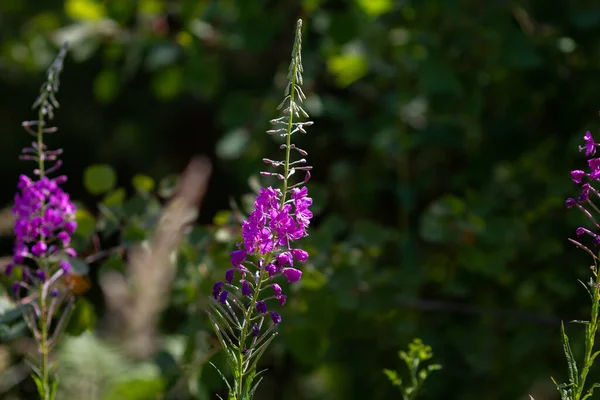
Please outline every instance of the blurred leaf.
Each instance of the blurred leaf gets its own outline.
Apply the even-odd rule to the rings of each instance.
[[[113,168],[107,164],[96,164],[86,168],[84,171],[84,184],[89,193],[96,195],[105,193],[113,189],[116,184],[116,174]]]
[[[122,205],[126,197],[126,192],[124,188],[118,188],[106,194],[103,199],[103,204],[108,207],[119,206],[117,205]]]
[[[95,231],[96,225],[96,220],[94,216],[85,209],[78,208],[76,211],[75,216],[77,224],[77,234],[78,234],[84,237],[88,237]]]
[[[336,78],[336,82],[339,86],[344,87],[348,86],[366,75],[368,71],[368,62],[362,54],[343,54],[331,57],[327,61],[327,66],[329,70]]]
[[[94,307],[91,302],[83,297],[77,298],[77,300],[75,309],[68,323],[69,326],[67,330],[70,334],[77,336],[84,332],[84,331],[93,330],[96,322],[96,315]]]
[[[177,96],[181,92],[183,81],[183,74],[181,68],[177,66],[170,66],[161,70],[155,74],[152,80],[152,89],[157,97],[162,100],[169,100]]]
[[[157,70],[161,68],[167,68],[176,62],[178,56],[180,52],[178,47],[170,43],[166,43],[168,44],[158,45],[152,48],[148,56],[147,56],[145,65],[150,71]]]
[[[98,0],[65,0],[65,12],[70,18],[87,21],[102,19],[106,13],[103,3]]]
[[[109,103],[113,101],[118,95],[120,86],[118,73],[115,69],[111,68],[109,69],[105,69],[98,74],[94,82],[94,94],[97,100],[101,103]]]
[[[158,192],[159,195],[164,198],[171,198],[175,193],[176,188],[177,190],[178,176],[176,175],[170,175],[161,179],[159,183]]]
[[[77,258],[74,258],[69,260],[70,263],[72,268],[72,272],[77,275],[86,275],[89,273],[90,267],[86,262],[81,259]]]
[[[245,150],[250,138],[247,130],[243,128],[239,128],[225,134],[219,141],[216,146],[216,152],[219,157],[224,160],[231,160],[239,157],[241,153]]]
[[[154,379],[138,379],[122,382],[113,389],[103,400],[145,400],[158,398],[162,395],[164,387],[163,381],[159,377]]]
[[[149,193],[153,191],[155,186],[155,182],[154,179],[146,175],[139,174],[134,176],[132,182],[133,186],[138,192],[143,193]]]
[[[356,2],[361,9],[368,15],[372,17],[377,17],[390,11],[394,8],[394,4],[393,0],[356,0]]]

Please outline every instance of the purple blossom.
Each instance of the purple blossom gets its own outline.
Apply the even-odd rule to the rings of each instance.
[[[69,248],[71,237],[76,228],[75,215],[75,206],[71,201],[68,194],[63,191],[60,185],[66,181],[66,177],[62,176],[52,179],[44,176],[38,180],[33,180],[24,175],[20,175],[17,186],[19,190],[15,197],[15,203],[12,211],[16,218],[14,226],[14,232],[16,237],[13,254],[13,263],[22,264],[27,258],[45,257],[63,252],[69,257],[75,256],[75,252]]]
[[[216,300],[221,292],[221,291],[224,284],[223,282],[216,282],[213,287],[212,291],[212,295]]]
[[[275,282],[272,286],[274,294],[277,297],[281,296],[282,292],[282,289],[280,285],[276,283]]]
[[[269,274],[270,277],[272,277],[276,274],[278,270],[277,266],[273,264],[270,264],[266,266],[265,269]]]
[[[256,309],[258,313],[265,314],[267,311],[267,306],[265,301],[258,301],[256,304]]]
[[[252,333],[254,337],[256,337],[258,336],[260,332],[260,328],[259,328],[258,324],[254,324],[252,327]]]
[[[247,253],[243,250],[236,250],[231,253],[231,261],[232,265],[236,267],[240,266],[247,256]]]
[[[244,296],[246,297],[251,295],[252,293],[252,289],[249,282],[245,280],[243,280],[242,283],[242,289],[241,287],[242,296]]]
[[[277,261],[278,265],[282,267],[286,265],[293,265],[293,258],[291,254],[291,253],[286,251],[282,253],[277,256]]]
[[[303,250],[299,249],[293,249],[292,252],[293,258],[303,263],[306,262],[309,256],[307,252]]]
[[[225,280],[229,283],[231,284],[233,280],[235,268],[231,268],[227,270],[225,274]]]
[[[291,142],[292,135],[298,132],[306,133],[305,127],[312,125],[311,121],[293,121],[296,116],[307,115],[301,106],[303,96],[299,94],[297,99],[292,101],[295,82],[290,82],[289,91],[285,100],[284,115],[270,122],[279,128],[266,131],[270,134],[279,134],[288,137],[280,147],[285,150],[285,158],[281,160],[262,159],[278,172],[261,171],[262,176],[276,177],[281,183],[281,188],[261,187],[256,197],[251,211],[241,225],[241,241],[230,255],[230,260],[233,267],[225,272],[225,281],[236,289],[229,294],[233,307],[225,308],[216,302],[210,302],[211,306],[222,309],[216,314],[222,315],[220,323],[241,326],[240,336],[236,338],[241,349],[247,344],[247,337],[250,333],[247,324],[251,324],[251,334],[255,337],[259,335],[268,311],[272,323],[267,332],[282,321],[282,317],[277,313],[269,310],[275,300],[282,306],[286,304],[287,298],[277,280],[285,278],[290,283],[298,282],[302,278],[301,264],[307,262],[310,254],[293,243],[308,235],[307,230],[313,215],[310,209],[313,201],[308,195],[308,190],[304,185],[310,178],[310,168],[304,158],[292,160],[292,154],[306,156],[307,152]],[[299,21],[295,47],[290,76],[298,76],[301,72],[299,51],[300,47],[300,31],[301,23]],[[290,178],[301,171],[305,173],[303,181],[293,183]],[[222,286],[213,288],[213,296],[223,296]],[[234,272],[238,268],[243,278],[234,283]],[[256,345],[257,340],[252,340],[252,346]]]
[[[279,324],[281,321],[281,317],[278,313],[274,312],[271,312],[270,315],[272,320],[275,325]]]
[[[228,291],[226,290],[224,290],[220,293],[219,298],[219,302],[225,304],[227,300],[228,295]]]
[[[283,270],[283,274],[285,275],[287,279],[290,283],[294,283],[300,280],[302,273],[300,270],[293,268],[284,268]]]
[[[600,181],[600,158],[589,158],[587,164],[590,170],[588,172],[581,170],[571,170],[571,178],[574,183],[581,185],[580,193],[577,199],[572,198],[568,198],[565,203],[567,208],[571,208],[576,207],[582,211],[591,221],[594,226],[598,227],[596,220],[592,214],[598,208],[594,203],[600,196],[597,190],[592,186],[593,182]],[[580,151],[585,151],[585,155],[588,157],[594,156],[598,145],[594,140],[589,130],[584,137],[585,144],[579,147]],[[584,227],[578,227],[575,232],[577,236],[587,235],[592,237],[594,244],[600,244],[600,236],[589,229]],[[592,199],[591,194],[595,195]],[[583,244],[581,247],[586,248]]]
[[[573,170],[572,172],[571,170],[571,175],[573,182],[580,184],[582,180],[582,178],[586,175],[584,171],[580,170]]]
[[[71,263],[67,261],[61,261],[60,260],[59,265],[65,274],[69,274],[71,270]]]
[[[579,150],[581,151],[585,150],[585,155],[588,156],[592,156],[594,155],[596,151],[596,146],[599,144],[596,144],[592,136],[590,131],[587,131],[585,135],[584,136],[585,145],[583,146],[579,146]]]

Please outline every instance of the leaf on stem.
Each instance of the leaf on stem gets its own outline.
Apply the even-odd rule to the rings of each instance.
[[[564,325],[561,321],[561,332],[564,352],[568,363],[569,375],[569,381],[576,389],[579,384],[579,379],[577,366],[576,361],[573,354],[570,346],[569,339],[565,332]]]

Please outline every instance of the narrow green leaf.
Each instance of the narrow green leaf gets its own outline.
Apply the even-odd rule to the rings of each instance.
[[[31,375],[35,383],[37,388],[38,393],[43,400],[45,397],[45,392],[43,384],[41,378],[34,374]]]
[[[277,332],[276,332],[272,334],[272,335],[269,339],[264,342],[262,346],[257,349],[248,359],[249,360],[253,358],[254,359],[251,364],[249,364],[247,368],[245,368],[244,372],[249,371],[254,371],[258,362],[258,361],[263,354],[266,350],[273,339],[277,336]]]
[[[583,324],[585,325],[589,324],[589,321],[581,320],[573,320],[568,323]]]
[[[210,362],[209,363],[217,372],[221,378],[225,383],[231,393],[231,387],[225,376],[222,373],[216,366],[214,363]]]
[[[589,289],[588,285],[586,285],[583,281],[579,280],[578,281],[585,289],[588,294],[592,300],[593,302],[594,300],[594,299],[593,295]]]
[[[59,383],[58,377],[55,377],[51,384],[50,399],[50,400],[54,400],[55,399],[58,387],[58,383]]]
[[[583,400],[585,400],[593,395],[594,389],[600,387],[600,384],[598,383],[594,383],[591,388],[590,388],[586,394],[582,399]]]
[[[569,378],[570,382],[573,386],[577,388],[579,384],[579,379],[577,366],[576,361],[572,352],[569,341],[568,337],[565,332],[564,325],[561,321],[561,333],[563,342],[563,346],[568,365],[569,373]]]
[[[264,377],[260,377],[260,379],[253,385],[248,394],[249,399],[255,398],[254,397],[254,395],[256,390],[258,386],[261,382],[263,378]],[[257,376],[266,370],[262,370],[264,371],[261,371],[257,374],[255,375]]]

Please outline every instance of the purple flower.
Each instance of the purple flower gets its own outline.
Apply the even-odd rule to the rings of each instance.
[[[272,264],[270,264],[266,266],[265,269],[269,274],[270,278],[271,277],[276,274],[278,269],[276,265]]]
[[[21,287],[21,283],[19,281],[15,281],[12,285],[12,290],[13,294],[17,295],[19,292]]]
[[[40,269],[37,269],[35,273],[38,278],[43,281],[47,280],[46,279],[46,272],[44,270]]]
[[[233,268],[231,268],[227,270],[225,274],[225,280],[229,283],[231,284],[233,280],[234,276],[234,273],[235,269]]]
[[[263,301],[258,301],[256,304],[256,309],[258,313],[265,314],[267,311],[267,306],[265,302]]]
[[[280,285],[275,283],[272,286],[274,293],[275,296],[277,297],[281,296],[282,292],[282,289]]]
[[[251,295],[252,293],[252,289],[249,282],[245,280],[243,280],[241,289],[242,295],[246,297]]]
[[[580,184],[582,179],[585,175],[585,172],[581,170],[573,170],[572,172],[571,170],[571,175],[573,182]]]
[[[277,261],[278,265],[282,267],[286,265],[293,265],[293,258],[290,252],[286,252],[279,254],[277,257]]]
[[[271,312],[270,315],[272,320],[275,325],[279,324],[281,321],[281,316],[275,312]]]
[[[66,261],[61,261],[60,260],[59,265],[65,274],[69,274],[71,270],[71,266],[70,262]]]
[[[293,257],[297,260],[301,262],[306,262],[309,256],[307,252],[303,250],[299,249],[293,249],[292,252]]]
[[[254,324],[252,327],[252,333],[254,337],[256,337],[258,336],[260,332],[260,328],[259,328],[258,324]]]
[[[39,241],[33,245],[31,249],[33,255],[39,257],[43,255],[46,251],[47,250],[47,246],[45,242],[43,241]]]
[[[15,197],[15,202],[12,211],[16,218],[14,226],[14,232],[16,237],[13,258],[14,262],[19,264],[23,263],[25,258],[33,256],[40,257],[63,251],[68,256],[72,256],[67,250],[71,240],[70,236],[76,230],[75,213],[75,207],[68,195],[59,186],[66,181],[66,177],[62,176],[53,179],[43,177],[35,181],[24,175],[20,175],[17,186],[19,190]],[[57,243],[58,245],[47,246],[51,243]]]
[[[232,265],[236,267],[240,265],[246,259],[247,255],[246,251],[242,250],[236,250],[231,253],[231,261]]]
[[[286,277],[289,283],[294,283],[298,281],[299,281],[303,273],[299,270],[294,268],[283,268],[283,273]]]
[[[216,282],[213,287],[212,294],[212,295],[216,300],[221,292],[221,291],[224,284],[223,282]]]
[[[223,290],[220,294],[218,299],[220,303],[225,304],[227,300],[228,295],[228,291],[227,290]]]
[[[282,294],[276,298],[279,300],[280,307],[281,305],[282,307],[286,304],[287,298],[287,296]]]
[[[596,144],[592,136],[590,131],[587,131],[585,135],[584,136],[585,145],[583,146],[579,146],[579,150],[581,151],[585,150],[585,155],[588,156],[592,156],[594,155],[596,151],[595,146],[596,148]]]

